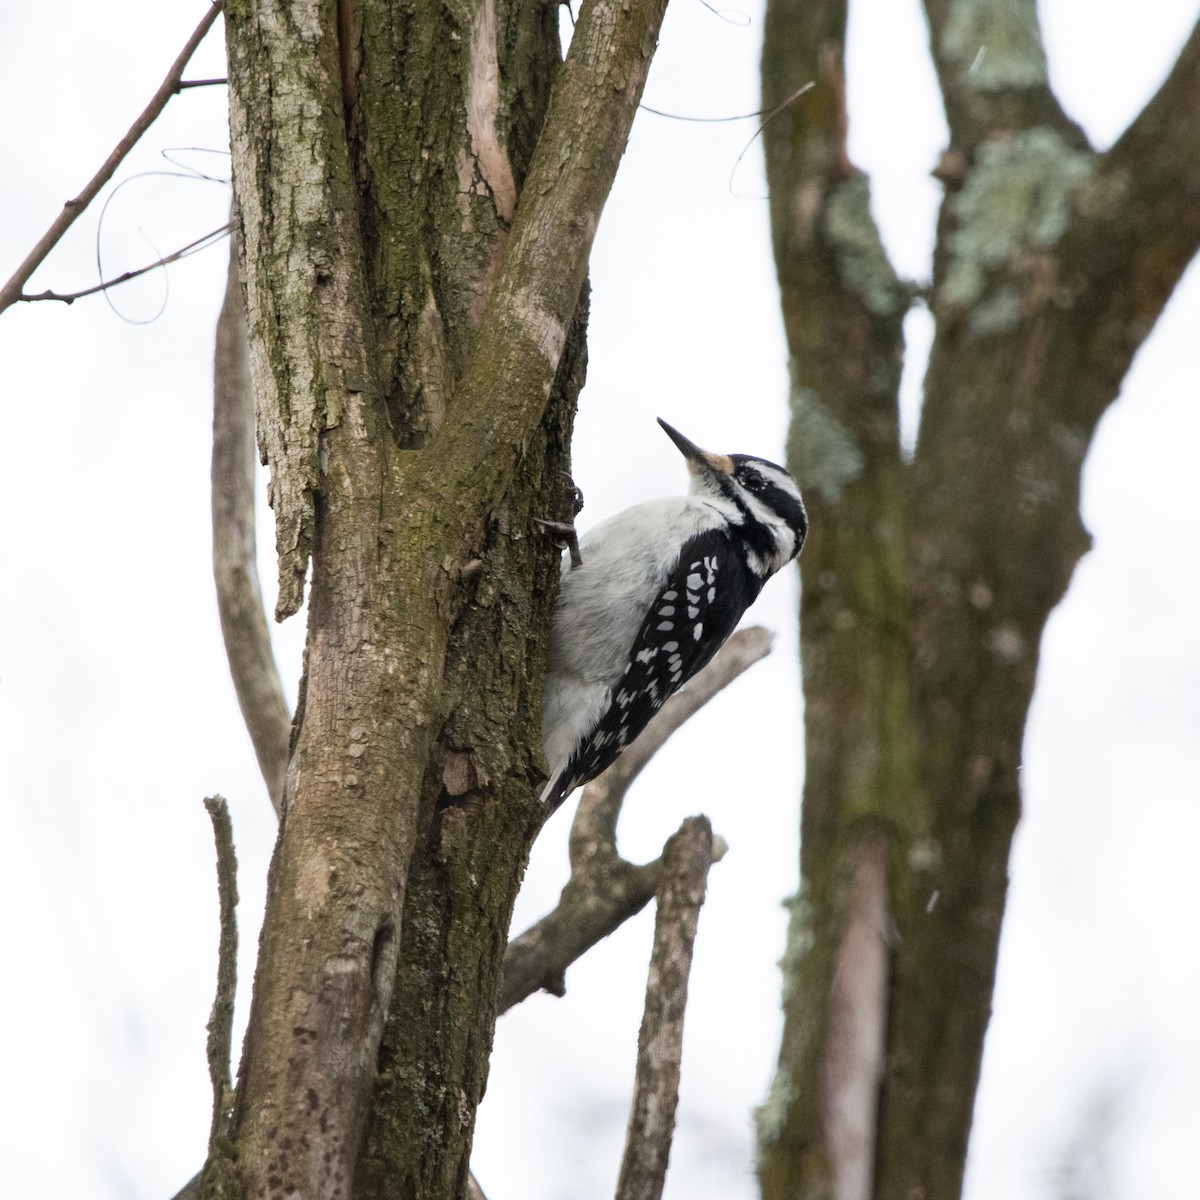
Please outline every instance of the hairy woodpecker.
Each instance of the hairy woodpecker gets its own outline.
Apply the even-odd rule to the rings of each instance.
[[[771,576],[800,552],[807,530],[807,518],[797,483],[783,467],[755,456],[706,453],[661,419],[660,425],[686,458],[691,478],[690,494],[647,501],[602,522],[580,540],[581,565],[565,566],[551,630],[543,712],[544,751],[552,773],[541,799],[552,811],[575,789],[600,774],[641,731],[666,700],[712,658]]]

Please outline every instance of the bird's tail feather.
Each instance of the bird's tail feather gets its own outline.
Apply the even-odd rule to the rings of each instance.
[[[568,764],[563,764],[553,771],[540,797],[542,803],[550,813],[554,812],[563,802],[574,789],[575,785],[572,775],[568,773]]]

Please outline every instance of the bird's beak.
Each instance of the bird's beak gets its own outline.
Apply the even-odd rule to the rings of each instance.
[[[731,475],[735,466],[729,456],[712,453],[701,449],[666,422],[659,418],[658,422],[687,460],[689,472],[694,474],[706,468],[723,475]]]

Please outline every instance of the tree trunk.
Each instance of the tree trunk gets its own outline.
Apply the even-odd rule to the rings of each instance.
[[[1009,847],[1019,812],[1019,759],[1042,631],[1089,542],[1078,513],[1080,467],[1097,423],[1200,241],[1200,136],[1191,117],[1200,98],[1200,31],[1193,34],[1169,80],[1116,145],[1098,155],[1050,93],[1033,0],[1009,3],[926,0],[933,50],[952,135],[938,173],[945,185],[929,304],[936,323],[916,452],[910,462],[899,447],[897,395],[903,348],[901,322],[914,293],[891,270],[868,208],[868,180],[847,160],[845,90],[841,69],[845,0],[769,0],[763,70],[767,111],[812,77],[817,87],[765,127],[774,242],[792,367],[790,464],[810,498],[812,532],[803,557],[801,619],[807,765],[802,821],[801,878],[785,962],[785,1028],[777,1080],[760,1117],[763,1197],[946,1198],[959,1196],[1004,907]],[[864,909],[861,881],[870,878],[884,846],[880,891]]]
[[[557,573],[557,551],[534,535],[534,517],[561,515],[571,419],[584,368],[582,291],[591,240],[635,111],[664,9],[661,1],[586,4],[561,68],[554,7],[489,0],[432,9],[395,0],[299,3],[246,0],[227,6],[235,198],[261,450],[270,467],[279,561],[281,618],[298,609],[311,559],[306,660],[229,1147],[208,1172],[210,1191],[235,1184],[246,1196],[462,1195],[476,1107],[483,1090],[511,904],[542,815],[536,802],[543,642]]]

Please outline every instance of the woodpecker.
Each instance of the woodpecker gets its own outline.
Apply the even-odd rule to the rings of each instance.
[[[660,418],[659,424],[685,457],[691,477],[689,495],[659,498],[634,506],[596,526],[579,541],[579,565],[564,565],[551,630],[543,708],[544,751],[552,774],[541,798],[552,812],[575,789],[600,774],[632,742],[666,700],[707,663],[732,632],[767,580],[800,552],[807,532],[807,517],[798,486],[786,469],[765,459],[742,454],[724,455],[705,452]]]

